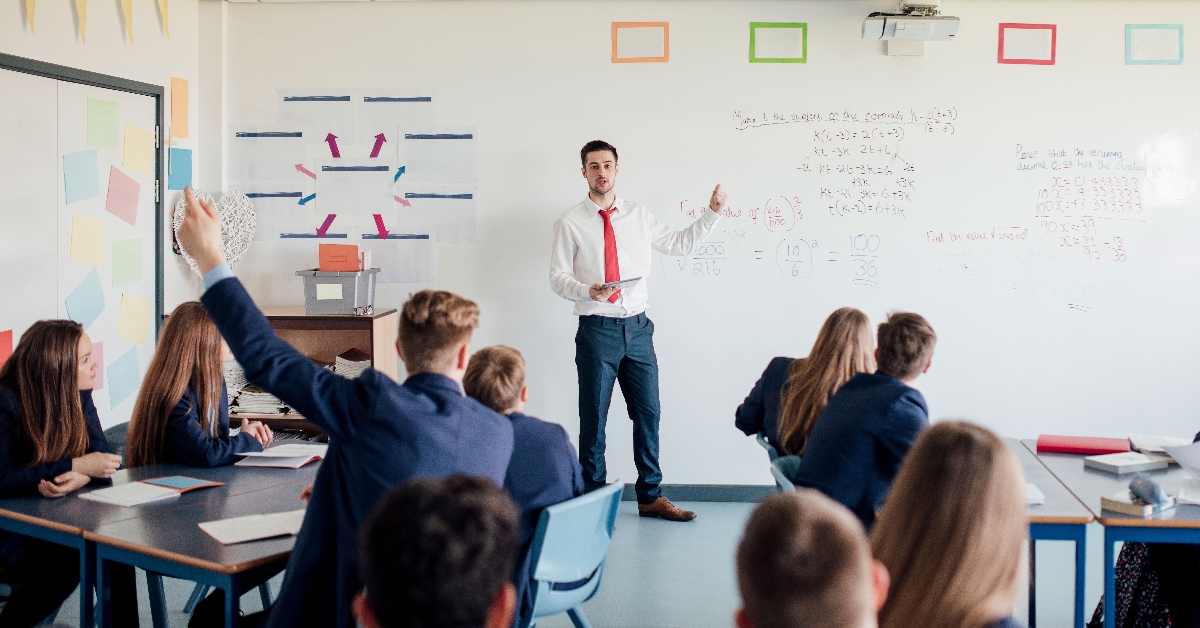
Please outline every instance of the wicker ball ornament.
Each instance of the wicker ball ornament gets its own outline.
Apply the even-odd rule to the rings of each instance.
[[[248,251],[254,239],[256,220],[256,214],[251,200],[239,191],[226,191],[215,205],[221,223],[222,243],[222,250],[226,258],[226,262],[231,268],[235,267]],[[180,226],[186,213],[186,199],[181,197],[174,207],[172,227],[175,233]],[[197,275],[203,275],[195,261],[180,244],[179,249],[183,258]],[[192,190],[195,197],[202,202],[214,204],[212,197],[203,190]]]

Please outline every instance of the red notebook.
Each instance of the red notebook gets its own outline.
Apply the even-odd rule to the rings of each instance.
[[[1064,453],[1094,455],[1128,452],[1130,448],[1129,440],[1125,438],[1112,438],[1077,436],[1039,435],[1037,442],[1037,453]]]

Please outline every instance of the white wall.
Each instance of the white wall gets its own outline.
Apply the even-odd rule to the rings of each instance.
[[[179,147],[197,149],[197,137],[200,132],[198,114],[198,0],[171,0],[169,7],[170,39],[163,34],[157,3],[153,0],[137,0],[133,2],[134,21],[133,25],[134,45],[128,43],[119,2],[91,2],[87,5],[86,42],[79,39],[74,3],[60,0],[41,0],[35,10],[35,32],[30,32],[25,16],[25,2],[8,2],[0,4],[0,52],[162,86],[166,93],[166,125],[170,120],[170,78],[176,77],[188,80],[190,89],[189,115],[191,128],[189,138],[177,140]],[[167,313],[180,302],[196,298],[199,284],[185,264],[170,252],[169,220],[166,228],[165,305]],[[203,154],[195,153],[193,159],[198,166],[204,166]],[[172,203],[172,196],[168,194],[166,200]]]

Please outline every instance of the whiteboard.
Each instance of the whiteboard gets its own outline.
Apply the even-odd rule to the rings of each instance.
[[[152,136],[158,120],[157,98],[0,68],[0,143],[8,147],[0,158],[0,245],[6,270],[0,302],[0,330],[13,330],[14,346],[28,326],[40,319],[71,318],[85,322],[85,331],[100,350],[101,373],[93,397],[104,426],[128,421],[145,371],[153,351],[156,327],[162,312],[156,242],[160,227],[156,210],[157,151]],[[143,163],[131,168],[125,154],[127,123],[152,134],[139,156]],[[102,101],[117,114],[108,127],[108,139],[99,139],[95,123],[89,128],[89,101]],[[116,189],[129,190],[124,207],[118,204]],[[41,70],[65,69],[41,63]],[[74,160],[82,157],[87,166],[81,169]],[[94,81],[98,75],[79,74]]]
[[[924,57],[886,57],[883,43],[859,40],[862,18],[885,6],[877,2],[648,2],[630,6],[593,2],[478,2],[469,10],[441,3],[230,5],[229,119],[238,125],[268,122],[276,89],[329,86],[435,89],[437,124],[478,126],[478,243],[439,243],[435,286],[477,299],[483,312],[475,346],[505,343],[521,350],[529,363],[530,413],[563,424],[574,439],[578,425],[571,304],[551,294],[547,281],[552,223],[587,192],[576,156],[585,141],[605,138],[621,150],[617,191],[679,229],[690,223],[718,182],[729,193],[729,210],[706,245],[684,259],[659,257],[649,285],[662,392],[662,463],[666,483],[770,483],[762,450],[733,428],[733,413],[773,355],[804,356],[825,316],[840,306],[858,306],[878,324],[891,309],[913,310],[927,317],[940,337],[930,372],[917,381],[935,419],[967,418],[1015,438],[1047,433],[1122,435],[1129,431],[1190,437],[1200,428],[1200,389],[1193,384],[1200,347],[1197,239],[1200,235],[1200,128],[1185,87],[1200,80],[1199,65],[1125,65],[1126,23],[1200,23],[1200,4],[1168,2],[1105,2],[1102,10],[1081,11],[1079,2],[1046,1],[949,3],[944,10],[963,19],[956,41],[928,43]],[[808,23],[807,64],[752,64],[747,61],[751,21]],[[669,63],[611,63],[611,21],[670,21]],[[998,23],[1057,23],[1056,65],[997,64]],[[261,248],[238,269],[260,303],[297,304],[302,293]],[[609,476],[632,481],[631,427],[617,393],[608,422]],[[300,34],[319,27],[338,41],[323,50],[320,65],[296,64],[315,44]],[[376,304],[394,308],[420,286],[382,286]]]

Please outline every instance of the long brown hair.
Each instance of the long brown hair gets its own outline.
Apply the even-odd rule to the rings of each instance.
[[[846,307],[834,311],[825,321],[807,358],[793,361],[789,368],[778,429],[780,443],[786,454],[797,455],[802,453],[808,437],[829,400],[839,387],[857,373],[874,371],[873,340],[869,319],[864,313],[854,308]]]
[[[891,590],[879,616],[881,628],[920,626],[927,628],[979,628],[994,620],[997,601],[1010,608],[1019,584],[1027,526],[1023,473],[1016,458],[1002,440],[987,429],[968,423],[955,421],[936,424],[918,439],[901,468],[871,538],[874,556],[886,566],[891,576]]]
[[[223,379],[221,360],[221,335],[201,304],[194,301],[180,304],[168,318],[163,328],[136,402],[129,426],[126,454],[128,466],[133,467],[155,464],[161,461],[164,451],[166,427],[170,414],[189,387],[194,391],[201,428],[207,434],[213,433],[213,413],[220,407]]]
[[[78,387],[79,343],[83,333],[83,326],[71,320],[43,320],[35,323],[24,333],[13,353],[0,371],[0,385],[6,387],[18,398],[22,412],[20,442],[13,460],[28,467],[50,463],[83,455],[88,446],[88,435]]]

